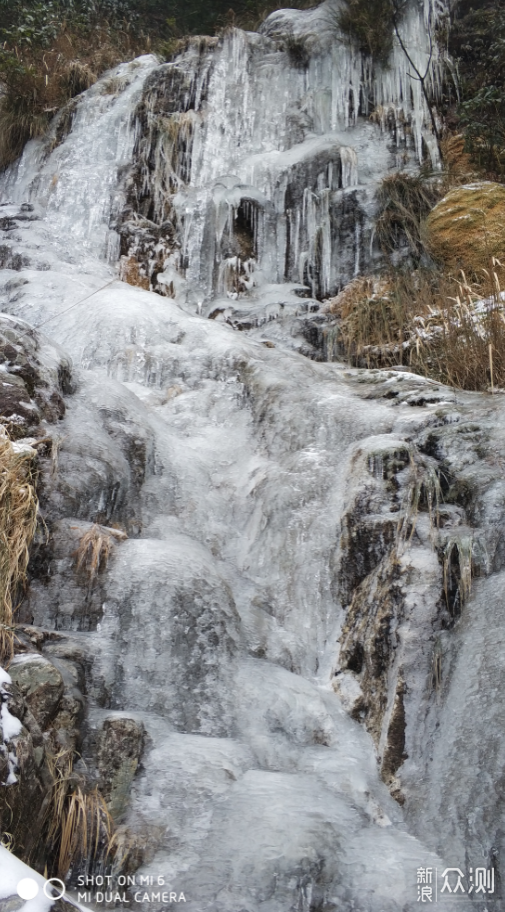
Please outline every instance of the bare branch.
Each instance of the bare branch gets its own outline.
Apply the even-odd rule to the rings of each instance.
[[[433,131],[437,144],[438,151],[441,159],[443,159],[440,141],[440,136],[436,122],[426,84],[426,80],[429,73],[433,54],[433,43],[431,33],[429,33],[429,45],[430,49],[428,61],[424,75],[421,72],[412,58],[404,42],[399,29],[397,13],[396,7],[394,7],[394,12],[392,18],[395,33],[401,48],[409,63],[416,73],[416,77],[409,73],[407,73],[408,78],[416,79],[420,82],[421,88],[429,113]]]

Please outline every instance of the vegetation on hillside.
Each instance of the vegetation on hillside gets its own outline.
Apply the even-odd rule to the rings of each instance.
[[[90,86],[105,69],[136,54],[138,43],[121,18],[125,12],[127,0],[105,0],[101,3],[83,0],[51,0],[45,3],[38,0],[0,0],[0,167],[4,167],[17,157],[28,140],[44,133],[54,114],[72,98]]]
[[[464,132],[466,147],[476,167],[489,179],[505,180],[505,0],[460,0],[456,7],[455,16],[449,35],[449,51],[454,61],[458,84],[459,102],[456,112],[456,121]]]
[[[0,0],[0,170],[17,158],[28,140],[44,134],[54,114],[74,97],[87,88],[107,69],[119,62],[151,50],[164,55],[178,37],[190,34],[210,34],[230,24],[253,29],[270,12],[284,4],[270,0],[162,0]],[[303,7],[312,5],[306,0],[293,0],[292,6]]]
[[[424,223],[433,207],[439,200],[443,194],[441,190],[442,185],[440,180],[423,174],[415,175],[398,172],[384,178],[379,186],[376,196],[378,207],[375,229],[379,245],[384,253],[390,256],[401,248],[407,249],[413,264],[418,265],[426,252],[424,233]]]
[[[361,52],[383,65],[387,64],[393,45],[395,11],[394,0],[343,0],[342,4],[336,8],[334,15],[335,23],[343,34],[348,36],[357,46]],[[403,12],[404,2],[396,11],[398,20]]]
[[[435,380],[461,389],[486,391],[505,388],[505,290],[505,270],[497,260],[491,260],[489,268],[480,271],[470,283],[463,272],[455,274],[429,266],[412,271],[408,269],[392,269],[378,277],[360,277],[347,286],[329,305],[330,310],[339,317],[339,341],[345,355],[355,366],[381,368],[400,365]]]
[[[7,664],[12,656],[14,640],[14,600],[18,591],[24,585],[29,556],[29,547],[36,530],[38,504],[34,480],[33,463],[34,451],[18,452],[13,445],[6,432],[4,427],[0,424],[0,664]]]
[[[330,303],[330,310],[339,316],[339,345],[354,364],[372,366],[404,365],[432,378],[460,388],[482,390],[505,387],[505,245],[505,188],[496,182],[505,181],[505,0],[460,0],[454,6],[449,30],[443,29],[435,36],[449,51],[445,92],[440,98],[431,98],[422,74],[411,72],[421,83],[430,110],[437,109],[438,123],[432,118],[444,168],[438,175],[397,173],[385,178],[378,189],[375,235],[386,258],[386,268],[377,276],[357,278]],[[377,65],[386,66],[395,39],[401,44],[401,20],[405,6],[403,0],[343,0],[335,15],[339,29]]]

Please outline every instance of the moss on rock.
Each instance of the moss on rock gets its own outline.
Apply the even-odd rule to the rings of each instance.
[[[446,267],[453,269],[462,269],[475,272],[482,268],[488,268],[493,257],[502,260],[505,255],[505,185],[491,182],[479,182],[456,188],[447,194],[434,208],[428,217],[426,224],[428,245],[434,258],[443,262]]]

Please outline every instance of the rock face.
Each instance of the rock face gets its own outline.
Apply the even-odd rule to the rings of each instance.
[[[24,698],[24,700],[31,712],[39,722],[44,731],[56,715],[63,694],[64,686],[63,679],[60,673],[51,663],[40,656],[27,654],[15,657],[9,668],[11,678]]]
[[[337,33],[333,5],[325,2],[319,8],[295,15],[283,10],[270,16],[258,35],[231,30],[220,40],[190,39],[184,52],[148,76],[136,115],[138,128],[133,155],[133,170],[126,176],[122,206],[115,223],[120,236],[124,269],[135,285],[146,280],[155,292],[215,309],[215,297],[233,300],[263,284],[293,283],[317,299],[326,298],[378,260],[372,237],[375,181],[401,156],[403,169],[428,151],[436,165],[437,154],[428,125],[428,114],[418,87],[407,75],[406,57],[397,46],[389,69],[371,74],[370,68]],[[404,24],[409,45],[425,64],[428,59],[428,42],[421,11],[412,3]],[[437,84],[439,63],[436,53],[430,69],[430,78]],[[373,108],[382,130],[368,120]],[[395,150],[391,145],[390,129],[396,132]],[[287,304],[285,288],[277,303]],[[442,10],[432,11],[433,21]]]
[[[120,819],[124,816],[129,802],[132,783],[142,754],[144,738],[144,728],[142,724],[133,719],[125,718],[112,718],[104,721],[99,739],[98,758],[98,770],[100,774],[100,791],[106,800],[112,817],[115,821]]]
[[[2,180],[10,257],[0,275],[1,305],[10,315],[44,325],[73,360],[55,458],[40,457],[41,510],[48,532],[33,548],[30,585],[22,610],[25,655],[13,662],[22,725],[35,710],[42,744],[72,753],[77,787],[99,788],[118,826],[111,871],[164,878],[193,912],[402,911],[418,908],[417,869],[482,865],[501,871],[504,747],[495,734],[504,721],[498,682],[504,664],[500,612],[503,563],[503,399],[457,393],[403,371],[362,371],[311,359],[323,333],[318,299],[375,257],[368,235],[376,177],[432,142],[417,84],[410,85],[402,55],[372,84],[377,112],[399,129],[390,135],[369,120],[361,59],[325,39],[320,10],[277,12],[258,36],[233,31],[218,42],[190,42],[183,55],[165,66],[150,56],[117,69],[124,90],[104,96],[99,83],[79,100],[69,136],[46,158],[36,143]],[[45,785],[38,785],[33,732],[22,799],[42,809]],[[117,264],[122,251],[160,294],[118,279],[104,255]],[[423,15],[413,3],[406,26],[421,55],[428,45]],[[28,859],[26,805],[12,847]],[[303,67],[289,56],[289,35],[307,42]],[[84,540],[96,543],[95,560],[78,562]],[[148,912],[164,909],[162,899],[138,904]],[[23,221],[25,197],[34,205],[32,221]],[[482,796],[482,765],[494,787]]]
[[[11,738],[5,727],[4,709],[2,710],[3,746],[3,758],[8,751],[12,772],[8,779],[4,768],[1,773],[2,789],[0,796],[0,823],[7,840],[16,847],[19,854],[35,865],[40,864],[45,852],[40,843],[53,786],[53,779],[48,761],[41,720],[47,720],[54,712],[54,694],[47,688],[47,705],[40,689],[33,708],[39,711],[39,716],[33,714],[15,684],[8,683],[5,689],[3,705],[18,722],[18,730]],[[33,675],[31,681],[36,686],[41,683],[41,676],[33,668],[35,661],[32,665]],[[56,669],[52,669],[54,675],[45,667],[45,683],[52,678],[53,683],[57,675]],[[24,679],[26,684],[30,675],[28,671]]]
[[[62,394],[69,391],[70,373],[68,360],[58,348],[36,334],[30,326],[2,314],[0,322],[0,361],[3,367],[0,391],[0,413],[4,425],[13,439],[39,434],[41,422],[54,422],[63,418],[65,410]]]

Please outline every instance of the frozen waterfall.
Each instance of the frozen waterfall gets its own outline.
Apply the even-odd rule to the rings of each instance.
[[[372,80],[365,61],[328,28],[329,3],[310,11],[277,11],[256,35],[233,29],[218,39],[194,39],[168,64],[148,55],[114,70],[78,99],[68,135],[30,143],[19,162],[0,180],[1,306],[13,344],[33,327],[51,370],[72,358],[62,420],[40,424],[56,442],[57,462],[41,459],[42,507],[50,538],[40,544],[23,613],[44,658],[72,677],[84,701],[81,773],[98,782],[97,743],[109,722],[130,720],[145,731],[144,751],[129,796],[117,796],[117,824],[136,878],[162,878],[192,912],[402,912],[418,908],[428,872],[440,909],[452,907],[455,897],[443,886],[445,869],[494,871],[502,842],[502,795],[482,794],[481,762],[491,782],[501,782],[504,748],[485,725],[492,716],[501,725],[497,685],[486,678],[503,666],[500,647],[481,627],[489,592],[498,586],[503,495],[499,464],[486,466],[488,485],[473,515],[458,502],[442,514],[442,537],[478,524],[488,562],[462,618],[441,609],[445,580],[426,509],[420,511],[413,540],[398,544],[398,527],[413,477],[425,479],[445,460],[456,479],[477,471],[472,426],[501,446],[500,404],[472,394],[459,395],[407,372],[354,370],[304,357],[304,325],[324,299],[379,257],[371,238],[376,182],[392,170],[438,159],[422,94],[397,46],[390,66]],[[74,555],[80,537],[94,522],[119,532],[108,563],[91,586],[78,580]],[[441,9],[411,2],[403,34],[422,68],[429,59],[429,29]],[[158,912],[167,907],[149,886],[115,908]],[[457,906],[482,912],[494,898],[465,892]],[[443,687],[433,685],[433,668],[444,655]],[[101,908],[91,887],[83,906]],[[362,643],[376,664],[367,670]],[[431,78],[440,78],[435,56]]]

